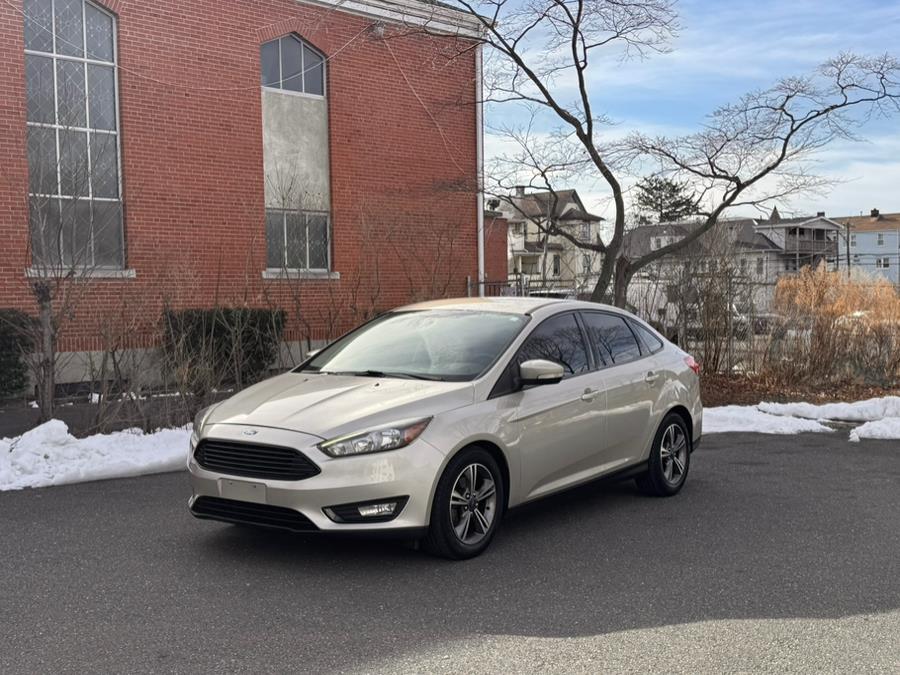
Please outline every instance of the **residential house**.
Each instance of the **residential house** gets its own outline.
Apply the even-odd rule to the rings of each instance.
[[[0,190],[0,306],[34,312],[33,281],[45,276],[73,276],[88,287],[61,338],[61,351],[97,350],[95,327],[102,314],[115,312],[125,298],[141,303],[147,319],[134,338],[144,345],[156,328],[164,301],[174,307],[208,307],[213,303],[272,304],[288,309],[288,337],[321,340],[354,324],[363,295],[369,310],[384,309],[426,296],[466,294],[466,280],[478,276],[479,244],[482,205],[474,185],[481,161],[479,135],[480,25],[467,14],[428,0],[353,0],[261,0],[257,2],[80,0],[18,0],[0,5],[0,153],[4,167]]]
[[[703,235],[693,244],[648,266],[632,282],[629,292],[629,301],[639,312],[652,319],[663,321],[671,317],[671,305],[684,293],[692,293],[692,276],[715,273],[723,265],[731,265],[736,303],[746,306],[753,312],[761,313],[769,311],[778,279],[805,266],[825,263],[831,267],[838,266],[838,241],[842,226],[821,212],[814,216],[782,218],[775,207],[768,219],[734,218],[724,220],[712,231]],[[626,234],[622,251],[633,260],[684,238],[699,225],[696,221],[637,226]]]
[[[839,238],[840,260],[842,265],[849,265],[851,269],[860,269],[871,275],[883,277],[893,284],[900,286],[900,213],[883,214],[877,209],[872,209],[868,216],[847,217],[836,219],[847,228],[846,234]]]
[[[508,221],[508,275],[524,280],[532,293],[584,295],[590,293],[597,281],[602,263],[602,254],[580,246],[575,242],[596,243],[600,241],[603,218],[588,212],[576,190],[527,192],[520,186],[515,193],[499,200],[499,210]],[[554,229],[565,232],[568,236],[550,233]]]

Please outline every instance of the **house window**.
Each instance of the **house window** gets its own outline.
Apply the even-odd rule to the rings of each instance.
[[[301,270],[326,271],[330,269],[330,248],[328,215],[324,213],[268,209],[266,213],[267,257],[267,267],[272,270]]]
[[[556,277],[560,276],[561,272],[561,256],[558,254],[554,254],[552,261],[552,275]]]
[[[583,223],[581,227],[581,240],[586,242],[590,240],[590,223]]]
[[[591,273],[591,257],[587,254],[583,254],[582,260],[583,274],[588,277]]]
[[[524,232],[524,227],[523,223],[515,223],[513,226],[513,234],[519,236],[521,236]]]
[[[856,234],[851,234],[850,237],[850,247],[856,247],[857,245],[857,241]]]
[[[890,260],[887,256],[882,258],[876,258],[876,268],[881,269],[889,269],[890,265]]]
[[[325,85],[324,56],[294,35],[288,35],[261,45],[261,74],[262,86],[272,88],[324,97]]]
[[[854,254],[852,257],[852,262],[855,264],[859,264],[861,260],[860,255]]]
[[[764,259],[759,257],[756,261],[756,274],[761,277],[764,273]]]
[[[877,246],[884,246],[885,239],[884,237],[884,233],[879,232],[878,234],[877,232],[877,241],[876,239]]]
[[[40,269],[53,268],[57,271],[123,267],[124,255],[118,125],[115,18],[104,10],[85,0],[24,0],[24,25],[29,213],[33,264]]]
[[[745,258],[741,258],[739,262],[740,265],[740,269],[741,273],[745,274],[747,272],[749,261]]]
[[[662,238],[658,237],[652,239],[652,249],[655,250],[662,248]]]

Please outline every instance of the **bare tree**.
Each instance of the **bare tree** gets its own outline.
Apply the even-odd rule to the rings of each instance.
[[[727,208],[755,205],[825,187],[825,181],[812,174],[805,159],[836,138],[847,138],[873,115],[897,111],[899,62],[889,56],[869,58],[847,54],[831,60],[810,76],[783,79],[769,89],[748,94],[735,103],[715,111],[700,133],[673,139],[632,136],[625,144],[602,135],[610,120],[597,109],[604,92],[593,88],[589,68],[605,54],[621,60],[669,50],[669,42],[679,28],[673,0],[641,0],[625,3],[614,0],[535,0],[524,4],[508,0],[455,0],[454,4],[477,20],[483,30],[482,43],[489,47],[485,101],[523,104],[557,122],[558,128],[535,143],[535,136],[511,135],[517,150],[508,165],[520,160],[519,173],[546,187],[576,173],[583,177],[588,170],[610,193],[613,214],[611,235],[598,242],[572,242],[603,254],[604,262],[591,298],[597,302],[606,297],[612,285],[615,304],[624,305],[628,283],[637,270],[687,245],[714,226]],[[701,209],[702,222],[689,237],[634,260],[621,255],[626,221],[625,192],[622,181],[636,160],[662,162],[661,176],[689,185],[706,208]],[[551,221],[547,228],[554,234],[566,237]]]

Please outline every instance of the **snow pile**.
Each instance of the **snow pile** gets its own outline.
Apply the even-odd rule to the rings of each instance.
[[[834,403],[819,405],[807,403],[761,403],[756,407],[761,411],[775,415],[795,417],[813,420],[827,420],[853,422],[867,422],[879,420],[886,418],[900,418],[900,397],[896,396],[880,397],[852,403]]]
[[[773,434],[794,434],[806,432],[831,432],[830,428],[818,422],[813,420],[769,414],[760,410],[755,406],[744,406],[732,405],[705,409],[703,415],[703,433],[743,432]]]
[[[178,470],[186,467],[189,446],[190,428],[160,430],[150,434],[135,430],[96,435],[80,440],[69,434],[66,424],[59,420],[51,420],[14,439],[0,439],[0,490],[18,489],[123,477]]]
[[[868,422],[851,430],[849,438],[850,442],[858,442],[862,439],[900,439],[900,416],[896,417],[887,417],[883,419]]]

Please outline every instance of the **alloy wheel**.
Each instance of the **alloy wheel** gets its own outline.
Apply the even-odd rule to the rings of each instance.
[[[450,522],[457,537],[463,544],[476,545],[489,533],[496,514],[497,501],[495,480],[489,469],[480,463],[472,463],[463,468],[454,482],[450,497]]]
[[[663,476],[667,483],[674,486],[679,484],[686,472],[688,447],[686,435],[682,427],[673,423],[668,426],[662,436],[660,447],[660,455]]]

